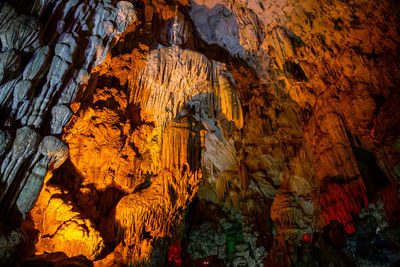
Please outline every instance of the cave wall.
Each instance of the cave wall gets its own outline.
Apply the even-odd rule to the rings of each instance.
[[[67,125],[73,113],[70,106],[80,85],[88,80],[91,69],[103,61],[110,46],[136,17],[132,3],[124,1],[114,4],[109,1],[93,2],[61,1],[22,1],[18,3],[1,1],[0,6],[1,28],[0,32],[1,46],[1,65],[0,69],[1,95],[1,211],[1,222],[6,226],[5,236],[13,235],[12,231],[19,227],[34,204],[44,184],[50,179],[52,171],[61,165],[68,158],[69,148],[61,139],[62,128]],[[6,263],[10,254],[2,250],[2,258]],[[91,223],[84,221],[89,229]],[[20,238],[18,242],[27,238]]]
[[[70,1],[3,2],[0,11],[0,107],[1,167],[0,214],[5,239],[13,234],[30,243],[29,254],[62,251],[69,257],[82,255],[99,265],[130,263],[155,257],[157,242],[188,241],[188,250],[197,253],[194,260],[215,254],[214,249],[226,250],[228,245],[216,238],[200,253],[194,249],[210,223],[226,236],[231,228],[244,234],[236,236],[232,253],[218,252],[218,259],[235,265],[272,264],[288,265],[295,246],[304,235],[318,232],[332,220],[340,221],[347,233],[355,233],[354,214],[380,208],[372,214],[383,217],[383,227],[396,226],[399,220],[399,107],[399,5],[392,1],[375,2],[367,1],[198,1]],[[193,232],[186,222],[188,207],[196,198],[199,207],[210,205],[222,218],[209,217],[207,208],[195,209],[195,216],[210,218],[196,222],[201,231]],[[16,252],[15,244],[5,251]],[[266,228],[259,221],[268,221]]]

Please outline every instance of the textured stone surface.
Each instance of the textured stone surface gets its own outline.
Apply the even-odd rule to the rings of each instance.
[[[399,216],[399,98],[399,4],[392,1],[254,1],[181,0],[173,3],[158,1],[34,1],[21,1],[0,4],[0,175],[0,219],[3,224],[16,227],[27,217],[24,226],[27,233],[39,229],[36,251],[62,251],[69,257],[83,254],[98,265],[131,264],[147,261],[154,251],[166,255],[167,250],[190,253],[185,259],[198,266],[202,262],[240,266],[287,266],[293,263],[310,267],[320,260],[325,264],[344,264],[348,260],[343,252],[346,233],[358,232],[353,213],[373,213],[381,229],[395,231]],[[231,234],[230,252],[222,256],[222,235],[205,226],[221,223],[212,216],[225,216],[228,221],[220,224],[238,223],[244,236]],[[201,204],[195,214],[204,214],[203,222],[180,221],[191,216],[189,205],[195,199],[201,203],[211,203],[229,215],[202,213],[206,206]],[[316,238],[313,245],[303,238],[305,234]],[[379,203],[378,208],[364,210],[370,203]],[[321,257],[310,256],[315,249],[321,249]],[[354,249],[353,260],[363,254]],[[181,230],[196,224],[200,229]],[[199,236],[209,241],[199,245]],[[40,192],[35,207],[27,214]],[[388,262],[396,262],[395,254]]]
[[[136,80],[131,80],[132,87],[125,91],[110,87],[112,80],[107,77],[124,78],[124,73],[117,74],[112,70],[98,68],[104,78],[89,79],[87,91],[92,86],[105,86],[95,90],[92,102],[82,102],[64,136],[70,148],[70,160],[79,175],[72,179],[80,179],[78,186],[71,184],[72,195],[78,195],[82,192],[105,191],[112,187],[125,195],[116,203],[109,203],[112,208],[110,220],[110,229],[103,228],[102,234],[110,237],[112,242],[117,242],[122,234],[123,243],[115,249],[124,251],[123,260],[148,257],[151,251],[150,243],[154,240],[168,235],[175,224],[179,223],[182,214],[181,210],[188,205],[196,192],[201,175],[201,146],[210,146],[210,157],[206,152],[203,156],[220,168],[228,160],[226,169],[235,171],[237,167],[233,140],[225,141],[223,131],[232,131],[243,126],[242,112],[232,76],[223,64],[208,60],[198,53],[173,46],[154,50],[144,61],[144,68],[134,68]],[[84,209],[90,209],[89,214],[94,220],[101,221],[101,212],[95,207],[96,203],[79,198],[75,204]],[[203,124],[207,125],[208,131],[213,132],[216,140],[208,144],[209,140],[204,138],[205,130]],[[109,66],[118,68],[121,63],[120,57],[112,58]],[[45,212],[32,215],[36,225]],[[53,235],[50,242],[57,243],[58,237]],[[213,158],[212,150],[223,156]],[[225,142],[230,142],[230,148],[225,152]],[[228,130],[220,121],[230,123]],[[221,147],[212,147],[216,142]],[[116,254],[114,260],[120,260]]]
[[[102,62],[112,39],[124,31],[129,23],[136,18],[131,3],[122,1],[113,6],[109,1],[101,1],[91,4],[83,2],[76,6],[76,1],[66,1],[57,5],[48,1],[28,4],[32,6],[29,15],[20,14],[14,9],[19,7],[7,2],[1,2],[0,38],[1,42],[0,71],[0,88],[1,128],[9,132],[8,136],[13,139],[12,146],[2,143],[1,154],[7,155],[1,161],[1,180],[6,185],[0,189],[2,217],[1,221],[5,222],[5,218],[19,216],[15,214],[10,215],[10,209],[15,204],[23,219],[34,203],[43,185],[43,180],[47,172],[59,166],[68,154],[68,148],[58,139],[47,134],[60,134],[72,115],[68,107],[56,103],[71,104],[80,83],[85,82],[91,68]],[[85,56],[83,59],[77,55],[82,51]],[[39,21],[44,16],[47,21]],[[56,14],[49,17],[49,12]],[[16,220],[17,226],[21,221]],[[52,24],[57,25],[55,29]],[[21,60],[24,64],[20,65]]]
[[[74,206],[68,202],[64,195],[68,195],[68,192],[49,186],[42,191],[41,195],[32,211],[32,215],[42,214],[42,217],[35,217],[35,225],[40,232],[36,246],[36,252],[42,254],[45,252],[52,252],[63,251],[67,256],[72,257],[82,255],[90,260],[94,260],[99,254],[104,246],[104,242],[99,232],[95,230],[93,223],[90,220],[83,218],[81,214],[74,210]]]

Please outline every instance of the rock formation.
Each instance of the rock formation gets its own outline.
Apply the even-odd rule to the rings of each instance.
[[[378,263],[395,264],[400,260],[400,242],[395,237],[399,229],[400,121],[399,4],[388,0],[382,2],[360,1],[255,1],[228,0],[128,1],[95,0],[35,1],[18,0],[0,3],[0,244],[1,264],[13,264],[18,259],[22,267],[45,262],[53,265],[100,266],[148,265],[155,266],[272,266],[365,265]],[[382,258],[363,257],[370,250],[364,243],[385,242]],[[378,224],[366,226],[366,221]]]

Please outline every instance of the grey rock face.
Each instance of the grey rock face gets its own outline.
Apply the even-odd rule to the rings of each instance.
[[[68,148],[65,143],[53,136],[47,136],[39,143],[40,137],[35,131],[28,127],[24,127],[17,130],[15,138],[11,149],[5,156],[0,169],[1,179],[3,186],[0,197],[0,201],[8,204],[1,207],[2,213],[2,218],[7,218],[11,212],[10,208],[16,203],[16,205],[23,218],[33,205],[42,187],[44,179],[48,171],[58,167],[68,156]],[[10,140],[8,136],[2,132],[2,139],[6,145]]]
[[[33,130],[28,127],[24,127],[17,130],[16,134],[11,150],[7,154],[4,159],[2,163],[0,171],[1,173],[1,181],[6,184],[2,192],[1,196],[4,196],[7,191],[9,187],[14,181],[17,175],[17,173],[24,163],[27,160],[34,154],[37,149],[39,138],[38,134]]]
[[[37,48],[39,43],[38,37],[40,30],[39,24],[36,19],[32,17],[28,17],[24,15],[14,16],[8,21],[8,28],[0,36],[1,41],[2,43],[3,49],[7,50],[11,49],[15,49],[19,51],[30,52]]]
[[[44,46],[37,49],[33,57],[27,65],[24,70],[23,75],[23,79],[26,80],[34,80],[39,73],[40,71],[43,67],[45,63],[46,58],[49,54],[49,48],[48,46]]]
[[[1,61],[0,68],[0,81],[7,77],[5,77],[7,72],[14,72],[19,67],[20,63],[20,57],[15,49],[12,48],[0,53],[0,63]]]
[[[216,44],[227,49],[232,55],[238,55],[242,57],[244,50],[239,41],[239,33],[238,24],[234,15],[230,10],[226,8],[223,1],[208,1],[203,5],[200,4],[201,1],[191,1],[192,9],[190,14],[193,20],[197,30],[203,40],[210,44]]]
[[[4,131],[0,131],[0,157],[2,156],[8,145],[9,145],[11,141],[11,137],[9,133]]]
[[[201,38],[209,44],[216,44],[226,49],[231,55],[241,57],[255,68],[260,79],[267,81],[271,78],[267,75],[271,60],[263,49],[261,49],[261,43],[265,36],[265,34],[262,29],[264,28],[262,22],[254,11],[246,6],[248,1],[224,1],[220,0],[212,1],[205,1],[191,0],[192,9],[190,15]]]
[[[18,209],[22,214],[24,219],[26,214],[31,209],[34,203],[40,192],[44,182],[44,179],[48,171],[50,171],[60,166],[64,162],[68,155],[68,147],[64,142],[53,136],[46,136],[39,145],[37,153],[42,155],[41,159],[35,164],[32,170],[27,179],[26,183],[22,189],[20,193],[16,202]]]
[[[132,3],[123,0],[113,5],[110,0],[96,1],[61,1],[43,0],[34,2],[29,9],[31,14],[20,14],[15,11],[12,1],[0,4],[0,112],[0,176],[3,185],[0,189],[0,221],[5,222],[11,213],[11,207],[15,205],[23,219],[33,205],[41,189],[47,172],[58,167],[68,157],[68,147],[59,139],[48,134],[60,134],[72,115],[69,105],[73,100],[80,84],[87,81],[91,69],[103,61],[113,40],[119,36],[136,17]],[[40,18],[49,10],[51,15],[44,26],[40,23]],[[15,133],[4,128],[18,128]]]
[[[63,126],[65,126],[68,122],[72,115],[72,111],[65,105],[56,105],[58,106],[53,107],[51,112],[52,116],[51,123],[51,133],[54,134],[60,134],[62,131]]]

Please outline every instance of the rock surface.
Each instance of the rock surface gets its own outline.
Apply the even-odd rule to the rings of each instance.
[[[37,253],[64,252],[67,257],[84,256],[98,266],[137,264],[154,260],[160,265],[183,264],[230,264],[234,266],[286,266],[293,264],[312,266],[318,262],[341,264],[337,258],[348,263],[360,261],[364,252],[360,233],[376,230],[358,228],[354,213],[374,217],[382,233],[397,232],[399,219],[400,121],[399,5],[392,1],[274,1],[242,0],[116,1],[32,1],[19,0],[0,3],[0,220],[3,237],[23,225],[28,241],[34,244]],[[50,254],[36,259],[63,265],[64,256]],[[398,255],[386,247],[387,263],[396,263]],[[14,244],[6,238],[4,254],[14,255]],[[346,233],[356,233],[350,240],[354,246],[345,246]],[[321,258],[310,256],[316,248],[321,250]],[[373,242],[387,237],[381,234],[368,239]],[[368,264],[378,259],[368,258],[361,264]],[[174,262],[165,262],[170,251]],[[352,251],[352,255],[344,255],[344,249]],[[86,264],[78,258],[76,264]]]

